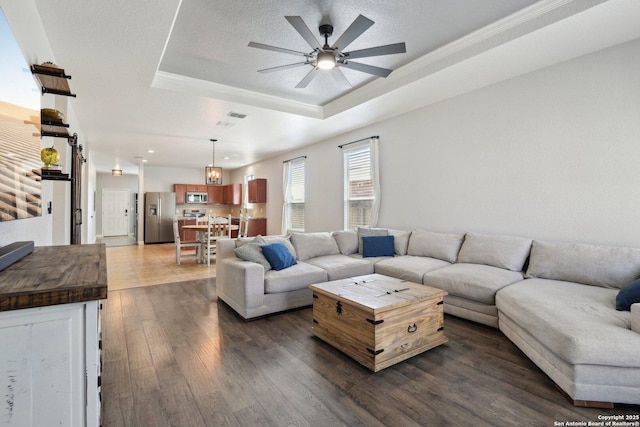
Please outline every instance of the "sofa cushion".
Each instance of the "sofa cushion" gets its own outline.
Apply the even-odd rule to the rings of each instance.
[[[487,265],[466,263],[458,263],[429,272],[424,275],[423,284],[448,291],[449,295],[460,297],[490,305],[495,305],[495,295],[497,291],[510,284],[519,281],[523,279],[523,273],[512,271]]]
[[[291,236],[291,241],[295,249],[297,255],[297,259],[301,261],[305,261],[311,258],[328,255],[339,254],[340,252],[337,244],[331,233],[325,232],[319,232],[315,233],[293,233]]]
[[[412,232],[401,230],[389,229],[387,234],[394,236],[394,246],[395,254],[400,255],[407,255],[407,251],[410,237]]]
[[[358,243],[358,253],[363,254],[363,237],[368,236],[384,236],[388,235],[388,229],[384,228],[375,228],[357,227]]]
[[[395,251],[394,246],[394,236],[364,236],[363,239],[363,257],[373,257],[390,256],[394,256]]]
[[[492,235],[487,235],[472,233],[466,233],[465,239],[458,255],[458,262],[463,263],[467,263],[482,264],[514,271],[522,271],[524,265],[530,251],[532,240],[519,237]]]
[[[293,256],[282,242],[275,242],[277,243],[266,244],[261,247],[263,254],[274,270],[281,270],[296,264],[296,258]]]
[[[264,292],[268,294],[292,291],[306,288],[310,285],[316,283],[326,282],[328,277],[326,272],[322,269],[304,262],[299,262],[289,268],[281,270],[270,270],[264,274]]]
[[[457,256],[464,237],[464,234],[450,234],[431,232],[423,230],[413,230],[409,241],[407,253],[409,255],[435,258],[446,261],[450,263],[456,262]]]
[[[635,303],[637,304],[632,304],[631,309],[630,307],[631,315],[631,330],[639,334],[640,334],[640,303]]]
[[[629,285],[621,289],[618,293],[616,297],[616,309],[620,311],[630,311],[632,304],[636,303],[640,303],[640,279],[638,279]]]
[[[267,244],[278,243],[282,243],[289,251],[294,258],[298,257],[297,256],[294,246],[291,243],[289,235],[285,236],[273,235],[275,236],[261,236]]]
[[[375,263],[374,269],[376,273],[412,282],[421,284],[425,273],[444,267],[451,265],[450,263],[439,259],[419,256],[406,255],[404,256],[389,258]]]
[[[243,260],[253,262],[260,264],[264,268],[265,272],[271,270],[271,265],[265,257],[262,252],[261,246],[267,243],[260,235],[248,242],[242,242],[241,246],[235,248],[234,251],[237,257]]]
[[[340,254],[335,255],[328,255],[314,258],[307,260],[307,263],[318,267],[327,272],[328,280],[337,280],[362,275],[371,274],[375,271],[373,265],[368,261]]]
[[[630,330],[630,312],[615,311],[616,290],[561,281],[532,278],[512,284],[498,291],[495,301],[501,316],[505,315],[513,322],[526,331],[561,359],[571,364],[583,364],[640,368],[640,340],[635,332]]]
[[[344,230],[340,231],[336,231],[332,233],[335,240],[338,246],[340,253],[344,255],[350,255],[358,252],[358,237],[356,232],[352,230]]]
[[[619,289],[626,286],[640,276],[640,249],[632,248],[603,246],[569,243],[561,243],[534,241],[532,246],[529,264],[526,274],[527,278],[543,278]]]

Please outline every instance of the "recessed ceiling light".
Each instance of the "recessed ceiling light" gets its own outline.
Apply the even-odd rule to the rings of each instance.
[[[148,153],[152,153],[156,152],[152,149],[147,150]]]
[[[143,159],[142,162],[145,163],[147,162],[147,159]]]
[[[227,156],[226,156],[222,159],[227,160],[231,159]]]

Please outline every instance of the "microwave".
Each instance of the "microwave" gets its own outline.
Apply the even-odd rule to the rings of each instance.
[[[208,194],[205,192],[187,192],[186,195],[186,203],[205,204],[207,204],[208,200]]]

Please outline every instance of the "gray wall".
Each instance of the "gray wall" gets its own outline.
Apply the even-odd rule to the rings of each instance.
[[[307,154],[306,231],[342,229],[342,154],[337,145],[373,135],[380,135],[382,201],[379,225],[406,229],[421,228],[444,232],[476,232],[517,235],[542,239],[640,247],[640,166],[640,72],[640,40],[635,40],[465,94],[233,172],[235,182],[247,173],[268,179],[268,233],[280,233],[282,198],[282,160]]]

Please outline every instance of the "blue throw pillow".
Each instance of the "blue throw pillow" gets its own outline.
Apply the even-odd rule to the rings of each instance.
[[[621,311],[630,311],[631,305],[635,303],[640,303],[640,278],[620,290],[616,297],[616,310]]]
[[[388,235],[386,236],[365,236],[362,238],[363,242],[363,257],[394,256],[394,235]]]
[[[274,270],[281,270],[289,267],[298,263],[296,260],[283,243],[278,242],[276,243],[268,244],[261,247],[263,254],[267,259]]]

